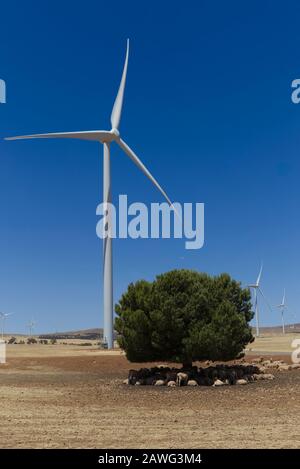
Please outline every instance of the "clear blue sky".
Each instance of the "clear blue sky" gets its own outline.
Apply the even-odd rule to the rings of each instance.
[[[241,1],[136,1],[34,2],[29,0],[25,2],[9,1],[1,4],[0,52],[0,77],[7,82],[7,104],[0,106],[0,136],[30,133],[110,128],[109,118],[122,71],[126,37],[131,38],[131,50],[121,130],[122,134],[174,200],[182,202],[204,202],[206,206],[205,247],[198,251],[186,251],[181,240],[116,240],[114,248],[115,301],[130,283],[140,278],[153,279],[156,274],[175,268],[194,268],[216,274],[226,271],[245,284],[256,279],[261,259],[265,266],[261,283],[266,295],[276,305],[281,299],[283,287],[287,288],[287,302],[299,321],[300,227],[300,106],[291,102],[291,80],[300,77],[300,53],[299,2]],[[102,326],[102,245],[96,234],[96,207],[102,196],[102,158],[98,144],[91,142],[53,140],[6,142],[0,140],[0,310],[14,312],[7,325],[9,330],[22,332],[31,316],[38,321],[37,332]],[[129,201],[162,201],[161,196],[122,152],[115,146],[112,150],[113,195],[128,194]],[[279,313],[271,315],[264,306],[261,319],[263,325],[279,323]]]

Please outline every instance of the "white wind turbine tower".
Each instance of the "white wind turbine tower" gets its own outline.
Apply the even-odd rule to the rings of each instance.
[[[292,312],[291,314],[293,318],[293,323],[290,327],[291,329],[295,329],[295,327],[297,322],[297,318],[296,314]]]
[[[32,335],[34,328],[36,324],[36,321],[32,320],[27,324],[27,326],[29,329],[29,337],[32,337]]]
[[[1,331],[2,341],[4,338],[5,322],[8,317],[14,313],[6,313],[0,312],[0,318],[2,322],[1,329]]]
[[[262,297],[263,297],[267,304],[269,309],[272,311],[272,309],[265,297],[260,287],[260,282],[263,268],[263,264],[261,264],[261,266],[256,282],[253,284],[248,285],[248,287],[253,289],[254,293],[255,316],[256,320],[256,336],[259,337],[259,318],[258,299],[258,293],[260,293]]]
[[[284,289],[282,302],[281,303],[281,304],[276,306],[280,309],[281,313],[282,326],[282,330],[283,334],[285,334],[285,330],[284,315],[284,311],[287,307],[287,306],[285,302],[285,297],[286,299],[285,293],[285,289]]]
[[[119,88],[114,104],[111,115],[111,130],[101,130],[70,132],[41,134],[20,136],[7,138],[6,140],[28,139],[35,138],[71,138],[95,141],[103,144],[103,202],[106,204],[111,202],[110,151],[110,143],[116,142],[127,155],[157,188],[172,207],[172,204],[166,193],[134,152],[120,136],[119,127],[123,102],[127,71],[129,50],[129,40],[127,40],[127,48],[123,72]],[[108,236],[104,238],[103,247],[103,282],[104,308],[104,340],[106,341],[108,348],[113,348],[113,285],[112,262],[112,239],[109,235],[112,231],[112,222],[109,215],[110,209],[106,218],[107,224],[107,231]]]

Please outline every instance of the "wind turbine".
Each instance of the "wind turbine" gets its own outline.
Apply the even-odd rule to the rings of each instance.
[[[2,338],[3,341],[4,337],[4,332],[5,326],[5,322],[8,317],[14,313],[8,313],[0,312],[0,318],[2,322],[1,332]]]
[[[263,268],[263,264],[261,264],[260,270],[257,279],[255,283],[253,284],[248,285],[248,287],[253,289],[254,293],[255,314],[256,322],[256,336],[259,337],[259,318],[258,299],[258,294],[259,292],[266,302],[270,310],[272,311],[272,309],[265,297],[260,287],[260,282]]]
[[[174,209],[171,202],[166,193],[138,157],[128,145],[120,136],[119,127],[121,116],[128,64],[129,48],[129,40],[127,40],[127,47],[125,61],[121,80],[118,92],[113,107],[111,115],[111,130],[101,130],[70,132],[41,134],[20,136],[7,138],[6,140],[12,140],[38,138],[71,138],[95,141],[103,144],[103,195],[104,209],[111,201],[111,195],[110,152],[110,144],[113,142],[117,143],[125,153],[154,185],[158,189],[169,204]],[[113,285],[112,262],[112,238],[110,235],[112,232],[112,221],[110,218],[110,210],[107,210],[106,224],[107,228],[106,232],[108,236],[104,237],[103,246],[103,282],[104,308],[104,338],[108,348],[113,348]]]
[[[27,326],[29,329],[29,337],[32,337],[32,333],[36,324],[36,321],[32,320],[27,324]]]
[[[286,303],[285,302],[285,289],[284,289],[282,302],[281,303],[281,304],[276,306],[281,310],[282,327],[282,331],[284,335],[285,334],[285,330],[284,315],[284,311],[287,307]]]
[[[291,327],[289,328],[295,329],[295,328],[297,321],[297,317],[295,313],[293,311],[291,314],[293,318],[293,324],[289,326]]]

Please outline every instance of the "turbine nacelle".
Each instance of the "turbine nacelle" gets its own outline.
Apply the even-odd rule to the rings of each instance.
[[[95,133],[98,137],[98,141],[103,144],[104,143],[110,143],[114,141],[118,143],[120,139],[120,133],[118,129],[117,128],[113,128],[109,131],[104,131],[98,130],[100,131],[95,131]]]
[[[117,138],[115,139],[119,139],[120,137],[120,133],[118,129],[116,128],[112,128],[110,132]]]

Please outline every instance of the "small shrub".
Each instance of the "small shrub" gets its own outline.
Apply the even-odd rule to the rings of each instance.
[[[31,337],[30,336],[27,340],[27,344],[37,344],[37,340],[35,338]]]

